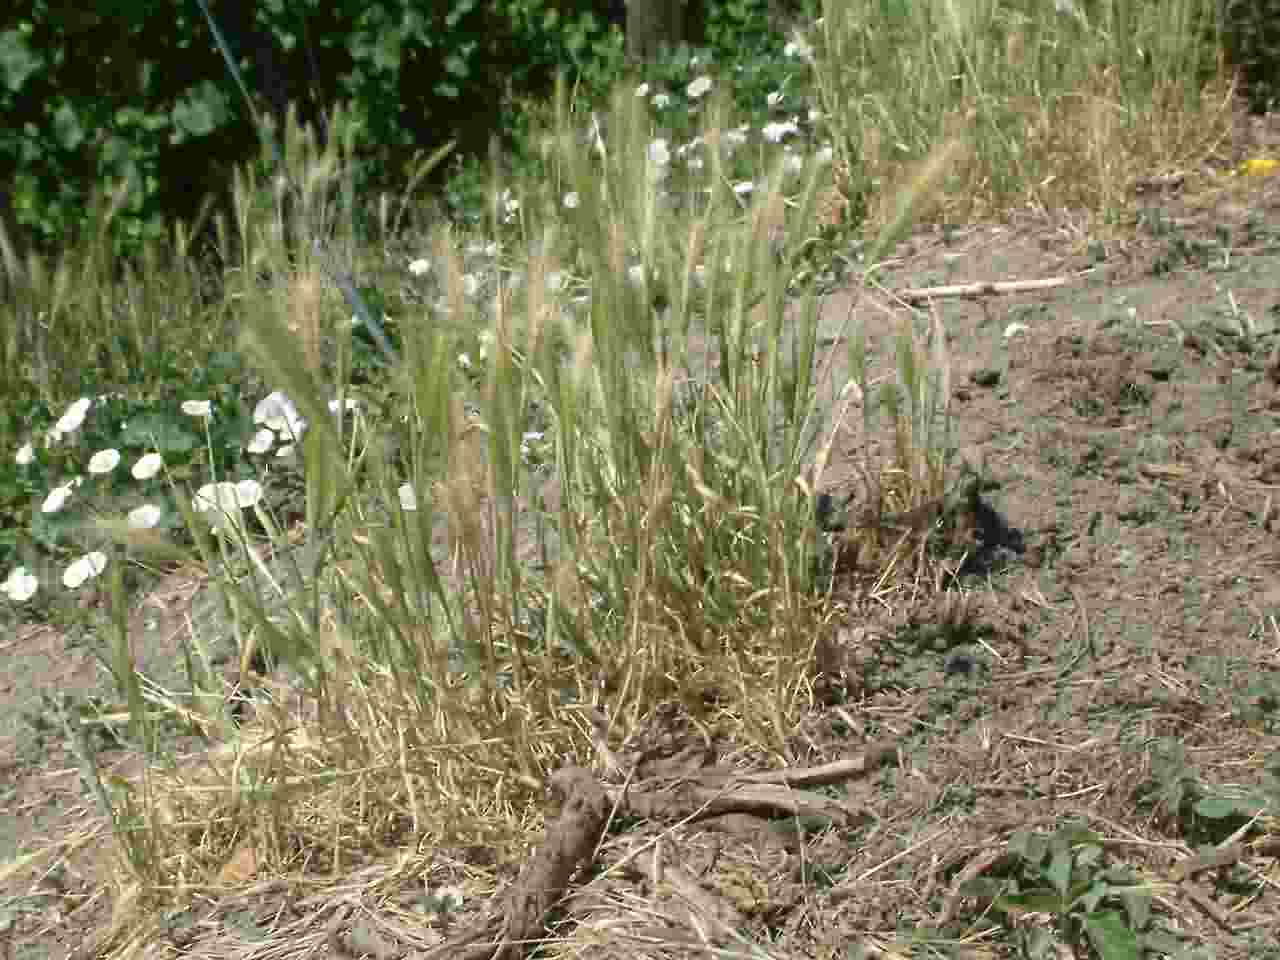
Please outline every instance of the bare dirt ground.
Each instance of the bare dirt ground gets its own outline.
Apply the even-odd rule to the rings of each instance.
[[[1123,925],[1144,935],[1145,956],[1280,957],[1280,174],[1197,186],[1192,172],[1143,193],[1137,225],[1119,240],[1091,242],[1069,217],[1019,216],[1004,224],[917,235],[879,277],[885,291],[950,283],[1067,278],[1047,291],[933,301],[950,347],[958,451],[983,473],[983,498],[1008,525],[999,550],[975,534],[974,549],[992,548],[985,571],[964,579],[947,610],[900,594],[879,605],[851,592],[816,650],[824,680],[791,749],[800,764],[817,765],[874,750],[878,759],[845,785],[846,821],[771,830],[696,823],[640,825],[603,844],[595,862],[609,863],[663,833],[670,878],[655,895],[658,862],[597,877],[572,898],[556,956],[704,955],[686,906],[693,900],[754,941],[794,956],[906,955],[923,930],[937,934],[933,949],[963,956],[1091,956],[1083,928],[1105,924],[1084,903],[1025,899],[1016,917],[995,900],[1052,887],[1055,868],[1026,833],[1050,838],[1070,823],[1092,831],[1093,860],[1071,864],[1073,890],[1143,887],[1151,895],[1145,912],[1131,907]],[[101,872],[108,854],[92,806],[41,691],[102,692],[101,669],[56,632],[32,626],[5,640],[0,697],[0,851],[8,859],[57,841],[64,849],[33,882],[30,872],[0,874],[0,957],[66,956],[111,916]],[[340,918],[308,912],[278,890],[228,904],[196,906],[155,956],[266,957],[283,932],[329,956],[410,956],[421,946],[375,918],[405,918],[414,879],[387,869],[384,883]],[[866,325],[882,375],[903,310],[890,294],[844,291],[828,296],[821,317],[834,351],[849,321]],[[149,660],[172,659],[199,583],[176,578],[138,610],[133,626]],[[1276,152],[1280,116],[1243,123],[1233,157]],[[853,429],[837,440],[832,482],[852,481],[862,442]],[[642,915],[626,905],[684,898],[685,914]],[[769,766],[711,743],[719,763]],[[663,721],[672,750],[687,738],[678,721]]]

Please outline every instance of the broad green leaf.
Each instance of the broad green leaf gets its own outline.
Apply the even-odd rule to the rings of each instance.
[[[1244,812],[1240,809],[1238,802],[1234,799],[1217,796],[1206,796],[1197,801],[1194,807],[1195,812],[1199,815],[1209,819],[1224,819]]]
[[[22,88],[29,76],[36,72],[44,63],[43,59],[31,51],[22,32],[15,30],[10,30],[0,34],[0,73],[3,77],[4,86],[11,92],[16,93]]]
[[[68,104],[63,104],[54,112],[54,134],[60,146],[67,150],[74,150],[84,141],[84,130],[74,108]]]
[[[194,449],[199,443],[199,438],[177,422],[157,414],[144,414],[130,420],[121,434],[121,446],[153,449],[161,453],[183,453]]]
[[[1005,880],[983,877],[979,877],[965,883],[960,887],[961,896],[985,899],[994,899],[1009,887],[1009,883]]]
[[[1023,946],[1023,955],[1032,960],[1047,960],[1057,955],[1061,946],[1055,931],[1050,928],[1035,926],[1025,931],[1026,940]]]
[[[1100,839],[1096,832],[1078,823],[1071,823],[1061,827],[1054,835],[1056,845],[1073,848],[1086,844],[1098,844]]]
[[[1076,863],[1078,867],[1090,867],[1098,864],[1102,861],[1103,848],[1095,844],[1090,843],[1086,843],[1076,852]]]
[[[451,30],[457,27],[460,20],[474,9],[475,5],[475,0],[455,0],[454,4],[445,19],[446,24]]]
[[[379,34],[374,53],[374,61],[377,67],[388,71],[398,69],[401,60],[403,36],[398,29],[385,29]]]
[[[1033,858],[1030,850],[1030,840],[1036,835],[1028,829],[1016,829],[1009,838],[1009,850],[1029,860]],[[858,363],[859,367],[863,366],[867,360],[867,338],[864,331],[860,329],[853,341],[858,345]]]
[[[224,123],[229,114],[226,98],[212,83],[205,81],[177,102],[172,109],[172,120],[182,140],[188,137],[203,137],[213,132]]]
[[[1072,906],[1079,904],[1088,912],[1094,911],[1102,900],[1111,892],[1109,886],[1100,880],[1080,886],[1073,894],[1071,901]]]
[[[1166,931],[1160,930],[1154,930],[1141,938],[1142,945],[1149,953],[1158,954],[1179,955],[1184,946],[1184,942]]]
[[[1087,934],[1102,960],[1140,960],[1141,951],[1136,934],[1125,924],[1123,916],[1117,910],[1085,915],[1084,923]]]
[[[468,76],[470,72],[469,64],[462,58],[455,54],[452,54],[445,58],[445,66],[446,72],[455,77],[464,78]]]
[[[101,151],[101,159],[105,169],[122,170],[128,170],[135,148],[128,139],[115,135],[109,135],[102,144]]]
[[[1072,852],[1069,848],[1064,849],[1060,846],[1054,845],[1058,847],[1054,851],[1046,873],[1047,878],[1055,890],[1061,895],[1066,895],[1070,885],[1073,860]]]
[[[1009,913],[1047,913],[1057,915],[1064,912],[1064,901],[1056,892],[1046,889],[1040,889],[999,897],[995,902],[996,908]]]
[[[1135,930],[1142,930],[1147,926],[1150,920],[1152,896],[1146,891],[1131,890],[1121,894],[1120,898],[1128,915],[1130,927]]]

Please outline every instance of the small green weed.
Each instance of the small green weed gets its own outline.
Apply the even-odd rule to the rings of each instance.
[[[995,911],[1004,916],[1021,955],[1035,960],[1049,960],[1068,948],[1080,955],[1089,947],[1103,960],[1136,960],[1143,956],[1142,933],[1149,927],[1154,888],[1138,881],[1126,867],[1109,865],[1101,836],[1080,824],[1066,824],[1052,833],[1029,830],[1015,832],[1007,844],[1012,860],[1002,877],[983,877],[972,882],[964,889],[967,894],[990,900]]]

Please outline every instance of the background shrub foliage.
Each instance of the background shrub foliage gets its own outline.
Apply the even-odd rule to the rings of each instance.
[[[29,0],[0,13],[0,181],[9,200],[5,218],[39,248],[53,249],[84,225],[92,192],[125,182],[131,184],[115,222],[123,227],[125,242],[160,232],[166,219],[193,220],[205,198],[226,193],[234,167],[259,155],[260,146],[250,110],[227,69],[197,0],[99,0],[74,4],[65,0]],[[316,121],[335,103],[350,102],[360,122],[360,155],[367,185],[400,178],[410,157],[454,139],[462,152],[482,153],[506,106],[549,88],[556,69],[563,66],[587,82],[599,81],[621,52],[622,35],[605,20],[612,4],[590,0],[374,0],[272,0],[249,4],[210,0],[209,7],[243,73],[257,113],[281,121],[288,102],[296,102],[305,119]]]
[[[518,105],[548,93],[556,70],[566,68],[582,93],[603,93],[622,69],[624,0],[268,0],[252,4],[207,0],[244,76],[255,105],[250,109],[227,70],[198,0],[25,0],[0,12],[0,210],[6,228],[45,252],[68,243],[92,217],[94,197],[127,183],[111,224],[119,253],[163,232],[166,220],[194,221],[206,199],[225,200],[235,167],[262,154],[253,112],[281,123],[290,102],[313,124],[338,102],[356,110],[362,186],[374,189],[405,181],[412,161],[453,140],[459,157],[483,157],[491,136],[519,137]],[[736,55],[778,43],[780,24],[816,5],[802,0],[693,0],[684,30],[689,41]],[[1280,71],[1280,8],[1275,0],[1227,0],[1224,10],[1227,48],[1250,83],[1248,93],[1255,110],[1271,103]]]
[[[255,99],[251,110],[228,73],[198,0],[24,0],[0,12],[0,223],[47,253],[70,242],[122,184],[111,226],[117,253],[138,249],[141,240],[163,234],[167,220],[194,220],[206,199],[225,200],[235,167],[262,154],[253,112],[280,122],[290,101],[314,124],[339,102],[356,110],[361,186],[375,188],[405,182],[411,162],[453,140],[459,157],[483,158],[491,137],[517,138],[522,127],[518,105],[548,93],[556,70],[566,68],[582,93],[601,93],[622,69],[624,0],[268,0],[252,4],[207,0]],[[817,6],[805,0],[693,0],[684,31],[690,41],[736,55],[778,42],[780,24]],[[1251,106],[1261,110],[1273,102],[1280,70],[1280,4],[1275,0],[1224,0],[1225,47],[1247,81]]]

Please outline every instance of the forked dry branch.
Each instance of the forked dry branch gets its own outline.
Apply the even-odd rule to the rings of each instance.
[[[753,774],[691,769],[616,786],[603,785],[592,773],[580,767],[564,767],[550,777],[550,788],[562,807],[559,816],[549,823],[544,841],[513,884],[484,919],[421,956],[423,960],[498,960],[520,956],[525,948],[543,940],[549,915],[564,899],[573,877],[592,862],[610,825],[628,818],[683,824],[714,820],[718,830],[731,825],[733,833],[770,835],[770,822],[785,818],[816,816],[845,824],[857,813],[837,800],[798,789],[807,786],[830,785],[870,773],[897,755],[892,745],[872,744],[861,754],[816,767]],[[655,851],[643,849],[641,858],[651,875],[661,874],[690,909],[694,928],[722,925],[735,911],[673,866],[663,865]]]

